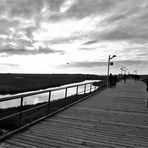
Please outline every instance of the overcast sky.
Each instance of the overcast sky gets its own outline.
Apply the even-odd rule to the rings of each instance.
[[[0,0],[0,72],[13,73],[80,73],[107,74],[107,63],[108,55],[118,55],[113,60],[115,65],[111,67],[111,73],[120,73],[120,67],[125,66],[131,74],[136,70],[139,74],[148,73],[148,0]]]

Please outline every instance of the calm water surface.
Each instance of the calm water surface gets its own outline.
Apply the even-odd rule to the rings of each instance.
[[[48,100],[49,93],[48,92],[46,93],[40,94],[27,97],[24,97],[23,104],[23,105],[34,104],[45,102],[49,101]],[[6,108],[15,107],[20,105],[20,98],[18,99],[12,100],[10,101],[0,102],[0,108]],[[59,98],[64,98],[65,96],[65,89],[61,89],[63,90],[53,91],[51,93],[51,101],[54,100],[61,99]],[[55,87],[49,89],[52,90],[56,88],[68,87],[73,85],[77,85],[86,83],[99,81],[101,80],[85,80],[85,81],[77,83],[73,83],[65,85],[59,86],[61,87]],[[76,94],[76,87],[71,87],[73,88],[68,88],[67,92],[67,96],[71,96],[75,94]],[[79,94],[83,94],[84,89],[84,85],[80,86],[79,87],[78,92]],[[90,84],[87,84],[86,87],[86,92],[87,92],[91,91],[89,90],[90,88]],[[14,96],[12,95],[0,95],[0,98],[10,96]],[[92,91],[94,90],[94,86],[92,86]],[[39,92],[37,91],[32,91],[35,92]],[[21,94],[25,94],[23,93],[18,93]],[[46,90],[45,88],[44,90]]]

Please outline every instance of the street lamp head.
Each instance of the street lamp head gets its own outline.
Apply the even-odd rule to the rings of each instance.
[[[108,59],[112,59],[117,56],[115,55],[114,55],[110,58]]]

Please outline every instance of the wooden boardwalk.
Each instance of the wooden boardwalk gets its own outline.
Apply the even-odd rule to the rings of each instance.
[[[148,148],[148,108],[146,108],[145,101],[148,97],[148,93],[145,91],[146,87],[144,83],[140,81],[128,80],[127,83],[119,82],[115,88],[108,88],[101,92],[59,113],[53,117],[45,120],[31,127],[26,130],[12,136],[0,144],[0,148],[19,148],[23,147],[28,148],[37,148],[35,147],[44,148],[52,148],[56,147],[67,148],[106,148],[112,147],[121,148],[131,147],[136,148]]]

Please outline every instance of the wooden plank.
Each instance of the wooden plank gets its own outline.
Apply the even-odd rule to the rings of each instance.
[[[59,139],[57,138],[61,138],[59,140],[63,137],[64,139],[68,139],[69,142],[71,139],[72,138],[78,138],[79,136],[79,139],[91,140],[93,143],[93,141],[98,142],[102,144],[106,144],[111,145],[111,140],[112,142],[112,146],[113,144],[113,143],[120,144],[120,146],[123,144],[127,146],[138,144],[141,143],[142,146],[146,145],[146,147],[148,143],[146,140],[145,142],[143,141],[141,142],[140,140],[142,139],[137,139],[133,140],[131,142],[131,138],[130,141],[127,136],[127,138],[121,135],[116,135],[115,137],[113,133],[109,134],[107,132],[107,135],[104,131],[102,132],[95,132],[95,135],[93,131],[92,132],[88,131],[90,132],[87,131],[87,135],[86,133],[79,133],[79,131],[68,129],[70,130],[66,129],[65,130],[65,131],[60,129],[59,127],[59,129],[55,128],[50,128],[52,129],[45,129],[45,131],[47,131],[45,134],[50,137],[50,136]],[[35,135],[39,135],[43,134],[43,133],[39,131],[36,131],[32,134]],[[55,134],[59,133],[58,134],[58,135]],[[137,140],[138,140],[138,142],[137,144]],[[122,143],[121,141],[122,138]]]
[[[59,130],[61,130],[62,129],[67,131],[67,129],[64,129],[63,126],[59,126]],[[51,126],[51,124],[49,127],[53,128],[54,125]],[[57,127],[57,124],[55,124],[55,127]],[[47,130],[48,132],[48,129],[45,129],[45,132]],[[76,129],[73,131],[74,132]],[[43,130],[42,128],[41,130]],[[84,130],[86,130],[85,128]],[[51,132],[50,130],[49,132]],[[114,132],[116,132],[115,130]],[[61,125],[62,125],[62,124],[61,123]],[[44,126],[43,127],[44,129]],[[70,127],[71,127],[71,126],[70,125]],[[40,128],[41,128],[41,127],[40,126]],[[73,127],[72,126],[72,128],[73,128]],[[55,130],[55,129],[54,128],[54,130]],[[82,130],[82,129],[81,128],[81,130]],[[57,133],[58,133],[58,132],[57,131]]]
[[[13,148],[21,148],[19,147],[24,148],[37,148],[37,146],[32,146],[34,145],[27,144],[20,142],[12,140],[8,140],[6,145],[8,145],[8,148],[12,147]]]
[[[37,135],[29,133],[30,134],[24,133],[23,134],[16,136],[13,140],[19,141],[21,142],[34,144],[40,147],[47,147],[52,146],[59,147],[59,146],[63,147],[67,146],[72,147],[74,146],[63,139],[59,138],[61,139],[58,139],[58,140],[53,137],[47,137],[46,135],[42,133],[42,135]]]
[[[87,142],[87,146],[91,144],[93,145],[93,144],[98,146],[102,146],[111,147],[111,145],[106,143],[108,142],[107,141],[102,139],[101,140],[99,139],[95,136],[93,138],[89,138],[88,136],[84,134],[82,135],[71,132],[70,133],[67,131],[65,132],[67,133],[65,133],[60,130],[54,130],[56,129],[52,130],[49,130],[48,134],[47,132],[46,135],[47,136],[51,137],[49,136],[56,138],[57,140],[61,140],[62,138],[66,140],[67,142],[72,144],[73,143],[74,143],[76,147],[76,144],[83,145],[84,145],[84,142],[86,147],[86,140]],[[43,134],[37,131],[34,133],[33,134],[41,135],[39,134]],[[58,135],[55,134],[59,133],[58,134]],[[91,139],[91,143],[90,141]]]

